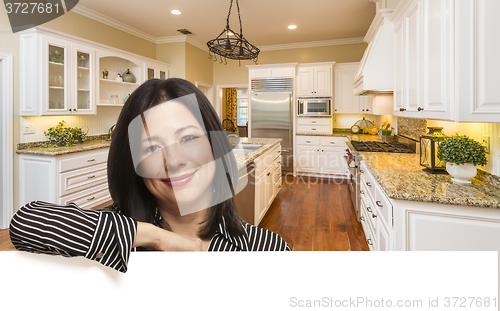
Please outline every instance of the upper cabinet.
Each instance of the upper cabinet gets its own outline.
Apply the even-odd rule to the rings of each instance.
[[[53,36],[42,34],[34,31],[30,31],[20,36],[21,48],[20,100],[21,104],[21,114],[26,116],[47,115],[95,114],[95,48]]]
[[[332,75],[334,62],[327,63],[318,63],[300,64],[297,68],[297,96],[321,96],[327,97],[332,96]]]
[[[248,65],[249,73],[249,82],[253,79],[278,78],[294,78],[296,73],[296,69],[297,63],[285,63],[283,64],[259,65]]]
[[[125,98],[146,79],[149,67],[154,70],[154,78],[164,79],[168,78],[168,65],[154,60],[54,31],[41,27],[37,27],[21,32],[20,37],[20,70],[20,96],[21,116],[68,115],[97,114],[96,106],[107,105],[122,106]],[[119,81],[115,79],[118,74],[123,75],[129,69],[136,81]],[[106,78],[102,73],[105,69],[109,72]]]
[[[394,92],[394,115],[435,119],[441,119],[465,122],[500,122],[500,95],[496,76],[500,70],[500,44],[497,40],[500,36],[500,21],[497,16],[500,11],[500,1],[494,0],[403,0],[396,9],[391,17],[394,27],[394,75],[395,79]]]

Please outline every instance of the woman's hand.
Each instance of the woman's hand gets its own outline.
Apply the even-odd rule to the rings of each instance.
[[[186,237],[176,233],[165,230],[148,223],[141,222],[137,222],[137,232],[132,247],[143,247],[149,250],[166,251],[202,251],[202,244],[200,239],[194,239]]]

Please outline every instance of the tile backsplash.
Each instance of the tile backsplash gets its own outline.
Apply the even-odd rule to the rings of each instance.
[[[397,117],[397,133],[401,135],[405,135],[413,138],[419,140],[421,136],[427,133],[427,119],[408,118],[402,117]]]

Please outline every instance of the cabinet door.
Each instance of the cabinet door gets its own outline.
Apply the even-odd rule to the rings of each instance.
[[[359,101],[357,97],[355,99],[353,85],[354,77],[358,68],[355,67],[351,69],[344,68],[340,69],[335,68],[335,94],[334,113],[359,113]]]
[[[405,77],[404,72],[404,23],[402,22],[395,26],[394,43],[394,71],[394,88],[393,92],[394,98],[393,104],[394,110],[394,115],[403,116],[403,112],[401,110],[404,106],[404,78]]]
[[[314,69],[314,96],[331,96],[331,90],[332,86],[331,79],[331,67],[320,67]],[[354,79],[354,74],[350,83],[351,89]]]
[[[152,64],[146,63],[145,66],[145,79],[148,80],[154,79],[158,77],[158,72],[156,66],[156,64]]]
[[[377,240],[377,250],[380,251],[390,251],[392,250],[391,237],[390,233],[391,234],[389,230],[383,222],[379,221],[378,220],[377,229],[377,237],[376,242]]]
[[[71,94],[72,102],[69,109],[72,109],[72,114],[95,114],[95,51],[82,45],[72,44],[71,63],[72,90]]]
[[[265,183],[266,187],[265,191],[266,195],[266,204],[263,213],[264,213],[271,204],[274,199],[274,192],[273,173],[274,165],[272,165],[266,170],[265,179]]]
[[[298,83],[298,95],[301,96],[310,96],[314,94],[314,85],[313,80],[314,82],[313,68],[300,68],[299,70]]]
[[[343,156],[345,152],[343,148],[329,148],[321,147],[319,155],[320,169],[321,173],[330,174],[339,174],[339,175],[344,173],[343,165],[344,161]]]
[[[302,146],[298,146],[297,151],[296,162],[297,160],[296,166],[298,171],[303,172],[310,172],[314,173],[319,172],[318,158],[319,152],[319,146],[310,147]]]
[[[70,71],[69,64],[71,63],[70,56],[70,44],[66,41],[60,39],[43,36],[42,41],[42,69],[40,79],[42,86],[42,115],[59,115],[70,114],[70,102],[69,98],[70,78]]]
[[[260,221],[262,215],[266,208],[266,193],[265,174],[261,174],[256,178],[255,183],[255,215],[254,220],[255,218],[255,224],[253,225],[257,225]]]
[[[420,70],[419,66],[420,56],[420,16],[419,3],[418,1],[414,1],[404,18],[405,28],[405,97],[405,105],[406,111],[412,112],[416,112],[420,101],[420,94],[419,90],[420,86]]]
[[[157,68],[158,76],[157,78],[161,80],[165,80],[168,79],[168,70],[169,68],[165,66],[160,66]]]
[[[361,95],[359,96],[355,96],[355,100],[358,101],[359,109],[359,113],[364,114],[373,114],[374,109],[373,108],[373,95]]]

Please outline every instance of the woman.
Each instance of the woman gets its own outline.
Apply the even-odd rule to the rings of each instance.
[[[101,212],[81,209],[73,203],[63,206],[37,201],[25,205],[14,215],[10,227],[11,240],[17,249],[36,253],[57,254],[65,256],[84,256],[125,273],[131,248],[170,251],[238,251],[291,250],[286,242],[273,232],[253,226],[243,221],[238,214],[233,198],[238,175],[236,162],[223,128],[210,102],[193,84],[181,79],[153,80],[144,83],[133,92],[124,106],[116,124],[108,157],[108,175],[109,191],[114,202],[111,211]]]

